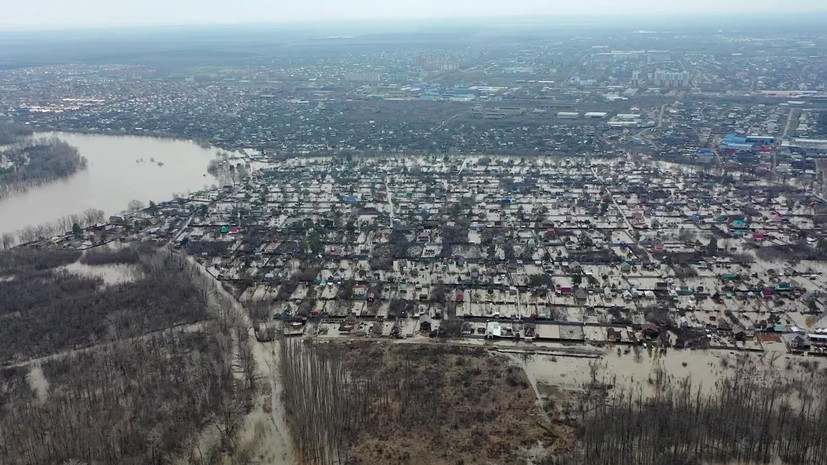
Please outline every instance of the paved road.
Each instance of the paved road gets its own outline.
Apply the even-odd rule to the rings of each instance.
[[[593,166],[591,170],[595,179],[599,181],[610,197],[611,198],[616,209],[623,217],[624,221],[627,225],[628,231],[633,238],[634,236],[634,229],[630,222],[620,207],[617,201],[613,196],[610,190],[606,187],[601,178],[597,175],[596,170]]]
[[[168,245],[172,243],[179,243],[181,238],[180,237],[186,229],[190,224],[195,216],[195,212],[188,217],[188,218],[179,230],[175,233],[167,244]]]
[[[783,136],[788,136],[793,130],[793,123],[799,119],[796,116],[800,117],[800,110],[796,108],[791,108],[788,117],[783,134]]]
[[[660,128],[662,127],[663,121],[663,117],[665,109],[665,108],[667,105],[668,104],[663,104],[660,109],[658,122],[657,127]]]
[[[452,116],[445,120],[435,128],[432,132],[432,134],[443,128],[447,123],[449,121],[461,115],[461,113]]]
[[[386,194],[390,211],[389,213],[390,223],[389,225],[392,230],[394,226],[394,207],[391,193],[389,187],[388,176],[386,176],[384,181],[386,190]]]
[[[468,158],[469,157],[465,157],[463,160],[463,162],[460,169],[459,170],[458,175],[460,175],[466,167],[467,166]]]

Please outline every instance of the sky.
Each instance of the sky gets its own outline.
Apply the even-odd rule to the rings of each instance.
[[[827,1],[823,0],[354,0],[3,0],[0,29],[4,30],[97,28],[97,27],[226,24],[254,24],[302,22],[394,19],[412,19],[514,16],[650,16],[727,13],[800,13],[827,12]]]

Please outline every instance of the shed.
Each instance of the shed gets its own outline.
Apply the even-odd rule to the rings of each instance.
[[[658,338],[660,333],[658,328],[655,324],[649,323],[645,323],[642,328],[642,332],[645,339],[649,340],[653,340]]]
[[[486,323],[486,338],[498,338],[502,336],[502,328],[499,322],[494,321]]]

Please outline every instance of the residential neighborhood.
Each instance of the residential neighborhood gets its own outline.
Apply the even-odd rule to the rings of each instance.
[[[56,242],[60,247],[93,246],[103,240],[152,240],[193,256],[253,310],[260,327],[288,334],[320,337],[456,337],[530,344],[547,342],[602,345],[608,343],[653,345],[662,348],[703,348],[762,351],[769,347],[797,353],[822,354],[827,346],[827,320],[823,320],[825,276],[823,266],[827,245],[822,237],[826,201],[795,186],[740,173],[626,157],[621,159],[506,157],[390,157],[314,158],[267,162],[261,157],[239,155],[221,162],[232,183],[152,206],[131,216],[117,216],[84,232],[85,244],[74,238]]]

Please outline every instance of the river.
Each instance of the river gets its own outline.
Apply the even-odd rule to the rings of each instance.
[[[216,180],[207,173],[208,162],[220,151],[215,148],[204,148],[191,141],[134,136],[117,136],[64,133],[37,133],[35,137],[55,136],[78,148],[80,154],[88,159],[88,168],[67,178],[33,188],[23,193],[15,194],[0,200],[0,232],[14,232],[27,226],[46,223],[68,214],[79,213],[89,208],[100,208],[108,215],[116,214],[125,210],[130,200],[139,200],[146,204],[151,200],[157,202],[171,199],[174,193],[184,193],[193,192],[215,184]]]

